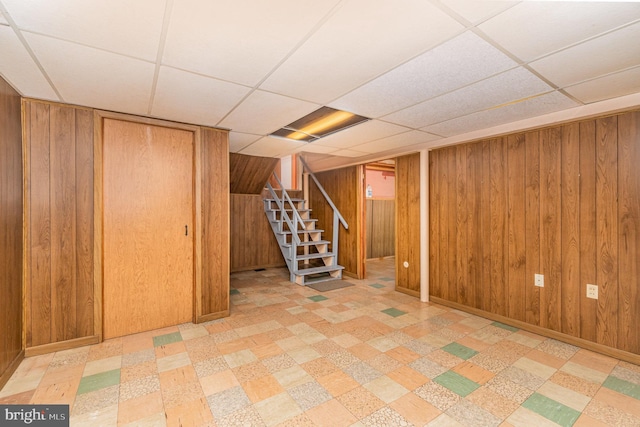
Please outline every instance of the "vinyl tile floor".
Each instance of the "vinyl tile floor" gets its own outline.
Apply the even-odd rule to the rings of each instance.
[[[322,293],[290,283],[284,268],[233,274],[231,278],[231,316],[203,324],[185,324],[105,341],[100,344],[25,359],[0,393],[0,404],[70,404],[71,426],[489,426],[539,427],[554,426],[640,426],[640,366],[634,365],[466,313],[416,299],[394,291],[394,259],[369,262],[367,280],[349,280],[354,286]]]

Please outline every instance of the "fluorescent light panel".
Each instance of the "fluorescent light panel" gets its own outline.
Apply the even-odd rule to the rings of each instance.
[[[272,133],[271,136],[281,137],[298,141],[311,142],[334,133],[364,122],[370,120],[369,118],[344,111],[335,109],[328,107],[323,107],[315,111]]]

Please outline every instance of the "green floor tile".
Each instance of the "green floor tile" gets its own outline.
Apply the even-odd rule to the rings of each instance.
[[[307,298],[315,302],[323,301],[328,299],[327,297],[320,295],[315,295]]]
[[[501,328],[512,332],[516,332],[520,330],[519,329],[499,322],[493,322],[492,325],[493,326]]]
[[[156,347],[182,341],[182,337],[180,333],[179,332],[175,332],[173,333],[167,334],[154,337],[153,338],[154,347]]]
[[[237,289],[230,289],[230,295],[233,295],[240,294],[240,291]]]
[[[554,400],[540,394],[535,393],[522,404],[522,406],[560,425],[564,427],[569,427],[573,425],[581,414],[581,413]]]
[[[472,349],[462,345],[454,342],[443,347],[441,349],[449,353],[462,359],[467,360],[472,357],[479,353]]]
[[[395,281],[395,278],[383,277],[378,280],[387,281]]]
[[[88,376],[84,377],[81,379],[77,393],[78,395],[106,388],[120,383],[120,369],[113,370]]]
[[[379,289],[381,288],[385,288],[385,286],[381,284],[376,283],[372,284],[371,284],[368,286]]]
[[[395,308],[387,308],[389,309],[381,310],[381,312],[393,317],[398,317],[407,313],[405,312]]]
[[[457,394],[463,397],[465,397],[480,387],[480,385],[468,379],[467,378],[452,371],[448,371],[443,374],[435,378],[433,381],[443,386]]]
[[[610,389],[634,398],[640,400],[640,385],[635,384],[618,378],[614,376],[609,376],[603,384],[603,386]]]

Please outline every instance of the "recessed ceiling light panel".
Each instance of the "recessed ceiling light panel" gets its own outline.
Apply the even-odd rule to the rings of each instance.
[[[311,113],[272,133],[271,136],[285,138],[300,141],[310,142],[364,122],[370,120],[369,118],[344,111],[338,110],[328,107],[323,107]]]

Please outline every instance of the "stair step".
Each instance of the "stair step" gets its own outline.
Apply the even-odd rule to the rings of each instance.
[[[273,213],[271,212],[278,213],[280,212],[280,209],[266,209],[265,211],[268,213]],[[310,212],[313,210],[309,209],[298,209],[296,210],[300,213],[305,213]],[[289,209],[285,208],[284,211],[286,211],[288,213],[293,212],[293,209]]]
[[[326,266],[306,268],[298,269],[293,272],[296,275],[301,276],[314,275],[312,274],[325,273],[332,272],[342,270],[345,268],[339,265],[333,265],[331,266]]]
[[[328,244],[331,242],[324,240],[321,240],[317,241],[312,241],[304,242],[304,241],[297,245],[298,247],[303,246],[310,246],[322,244]],[[291,247],[291,244],[287,243],[286,243],[282,246],[289,248]]]
[[[297,229],[297,234],[312,233],[317,232],[323,233],[325,230],[321,229],[304,229],[306,230],[299,229],[298,231]],[[289,230],[285,230],[287,231],[280,231],[277,233],[281,234],[288,235],[293,233]]]
[[[325,258],[332,257],[335,255],[331,252],[328,252],[324,253],[315,253],[302,255],[298,255],[296,256],[296,260],[302,261],[307,260]]]
[[[289,199],[293,202],[304,202],[305,200],[301,198],[291,198]],[[271,198],[267,198],[262,200],[270,202],[276,202],[276,199]],[[283,202],[288,202],[288,200],[286,200]],[[278,200],[282,201],[282,199],[278,199]]]

